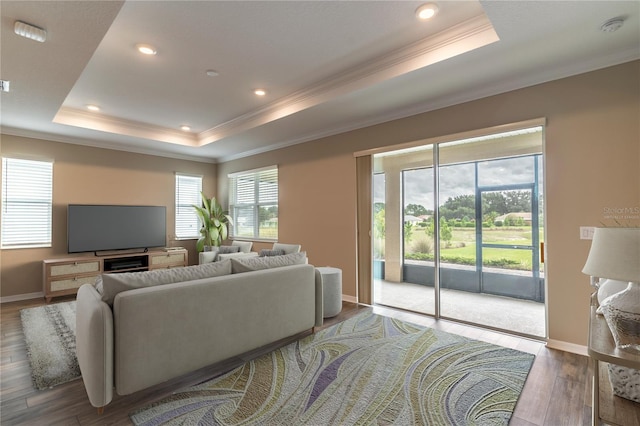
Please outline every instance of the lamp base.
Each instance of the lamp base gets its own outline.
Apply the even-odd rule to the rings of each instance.
[[[640,353],[640,283],[630,282],[626,289],[605,299],[602,303],[601,308],[607,323],[612,333],[617,348],[623,350],[635,353]]]

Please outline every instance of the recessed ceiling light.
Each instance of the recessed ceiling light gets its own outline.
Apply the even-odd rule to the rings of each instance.
[[[255,89],[254,92],[255,95],[260,96],[264,96],[266,95],[266,91],[263,89]]]
[[[95,111],[94,112],[100,111],[100,107],[96,105],[90,104],[85,106],[87,107],[86,108],[91,111]]]
[[[139,52],[146,55],[156,55],[157,51],[153,46],[146,44],[137,44],[136,47]]]
[[[419,7],[416,11],[416,15],[419,19],[423,20],[427,20],[431,18],[437,14],[439,7],[434,3],[426,3]]]
[[[218,76],[220,74],[217,71],[213,70],[207,70],[206,73],[207,76],[212,77]]]
[[[191,127],[186,125],[182,125],[181,127],[180,125],[180,129],[186,132],[191,130]]]

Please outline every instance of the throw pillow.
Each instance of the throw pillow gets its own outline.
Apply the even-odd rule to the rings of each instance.
[[[200,279],[227,275],[231,273],[231,264],[230,260],[223,260],[223,261],[179,268],[164,269],[151,271],[114,274],[103,274],[101,283],[102,291],[102,300],[112,306],[115,296],[120,292],[133,289]]]
[[[238,246],[222,246],[218,247],[218,253],[221,254],[237,253],[240,252],[240,247]]]
[[[276,256],[285,255],[285,251],[280,249],[281,250],[276,250],[262,249],[259,256],[261,257],[270,256]]]
[[[306,264],[307,262],[306,252],[299,252],[286,255],[266,257],[256,257],[231,259],[232,265],[232,274],[280,267],[298,264]]]

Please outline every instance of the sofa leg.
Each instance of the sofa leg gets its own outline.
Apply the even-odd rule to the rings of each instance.
[[[315,334],[316,332],[316,327],[314,326],[311,331],[312,331],[312,334]]]
[[[100,407],[97,407],[97,411],[98,415],[102,415],[104,412],[104,406]]]

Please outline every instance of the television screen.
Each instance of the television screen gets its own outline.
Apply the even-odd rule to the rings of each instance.
[[[71,253],[128,249],[137,249],[157,247],[164,247],[166,243],[166,207],[162,206],[93,205],[69,205],[67,222],[68,252]]]

